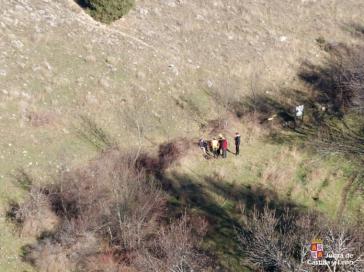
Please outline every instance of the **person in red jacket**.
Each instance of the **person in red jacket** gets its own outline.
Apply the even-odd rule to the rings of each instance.
[[[227,158],[228,143],[226,138],[223,138],[222,141],[222,156],[223,158]]]

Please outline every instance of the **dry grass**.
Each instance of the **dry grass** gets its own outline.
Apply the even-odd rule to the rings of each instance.
[[[279,151],[279,153],[277,154],[267,162],[265,167],[264,167],[260,181],[265,186],[272,188],[277,192],[283,194],[287,192],[294,182],[294,178],[297,166],[301,159],[299,152],[295,148],[291,149],[287,147]]]
[[[362,5],[356,0],[336,2],[336,8],[331,0],[315,1],[255,1],[245,2],[233,0],[206,5],[206,1],[176,1],[142,0],[138,2],[138,8],[108,28],[96,23],[80,10],[73,0],[51,1],[45,5],[41,0],[25,1],[5,1],[3,5],[1,50],[4,57],[0,59],[1,72],[0,109],[1,148],[0,178],[3,185],[0,190],[3,203],[9,195],[18,194],[11,189],[7,173],[21,166],[28,165],[28,169],[37,173],[45,180],[54,173],[63,159],[72,164],[80,164],[94,155],[86,145],[70,132],[70,125],[79,116],[84,114],[106,129],[112,138],[126,146],[137,143],[134,123],[130,123],[128,117],[119,118],[119,110],[132,109],[128,116],[137,116],[139,107],[144,112],[139,119],[147,120],[148,129],[142,139],[143,148],[154,148],[158,143],[177,136],[199,134],[199,125],[191,118],[190,113],[174,106],[174,98],[181,95],[197,97],[207,88],[225,89],[234,95],[250,93],[250,81],[258,73],[257,89],[279,85],[295,76],[295,67],[299,65],[298,59],[309,57],[318,63],[322,54],[315,44],[315,40],[319,35],[328,39],[345,40],[349,38],[340,27],[341,23],[349,20],[362,21]],[[19,105],[25,100],[41,113],[56,112],[65,121],[59,130],[45,124],[41,119],[35,122],[43,126],[19,125]],[[257,133],[251,132],[249,123],[242,136],[250,143],[256,143],[256,136],[260,134],[258,127],[253,127]],[[221,113],[214,102],[207,99],[208,119],[216,119],[217,112]],[[7,235],[0,237],[3,248],[13,252],[14,244],[2,239],[12,235],[6,230]],[[8,256],[0,258],[0,263],[6,263]],[[16,267],[20,264],[15,261],[11,267]],[[24,156],[22,151],[28,151],[29,156]],[[236,174],[239,170],[233,169],[231,174]],[[224,85],[228,77],[229,83]]]

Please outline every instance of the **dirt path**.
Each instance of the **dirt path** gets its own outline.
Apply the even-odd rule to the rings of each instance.
[[[348,195],[358,175],[358,173],[354,173],[350,178],[347,183],[343,189],[341,196],[341,200],[338,208],[336,218],[337,220],[341,218],[345,209],[346,208]]]

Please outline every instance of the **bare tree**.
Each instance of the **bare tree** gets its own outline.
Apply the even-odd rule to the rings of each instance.
[[[271,210],[266,206],[262,214],[255,210],[252,214],[251,218],[243,231],[241,231],[238,237],[241,244],[242,249],[247,257],[248,261],[264,271],[295,271],[296,266],[296,262],[292,257],[297,250],[296,245],[293,241],[297,238],[295,231],[296,226],[293,223],[287,212],[277,217],[276,211]],[[286,252],[292,252],[289,254]]]
[[[89,165],[61,174],[58,181],[35,192],[22,208],[17,211],[17,216],[22,218],[24,222],[33,216],[39,206],[45,205],[58,220],[51,236],[46,237],[27,249],[26,259],[39,268],[41,272],[68,271],[123,271],[124,267],[130,271],[166,271],[166,272],[199,270],[200,260],[206,258],[198,251],[200,239],[196,239],[187,215],[182,216],[178,221],[166,223],[166,194],[150,176],[146,175],[143,169],[137,168],[134,162],[134,156],[123,153],[115,148],[104,152],[96,159],[91,161]],[[64,264],[56,263],[61,259]],[[202,231],[199,237],[204,237]],[[52,271],[47,268],[52,267]]]
[[[138,256],[135,261],[135,266],[141,271],[160,272],[184,272],[201,271],[208,266],[208,258],[197,250],[206,231],[206,225],[205,221],[202,221],[198,231],[200,236],[194,235],[189,223],[190,217],[185,214],[178,220],[167,227],[162,227],[158,233],[156,239],[150,248],[145,248]]]
[[[238,237],[243,251],[249,263],[256,268],[265,271],[300,271],[304,272],[313,271],[328,271],[332,272],[345,271],[363,271],[364,267],[363,258],[364,234],[361,227],[350,228],[341,226],[328,220],[309,215],[300,215],[288,210],[280,215],[274,210],[270,210],[266,207],[262,213],[254,211],[250,220],[238,233]],[[325,256],[321,266],[317,266],[312,262],[310,254],[310,243],[313,239],[318,237],[323,240]]]
[[[330,272],[343,271],[363,271],[364,267],[363,239],[360,229],[353,230],[351,231],[342,227],[337,229],[330,227],[326,229],[324,238],[326,250],[329,255],[330,262],[326,266]]]

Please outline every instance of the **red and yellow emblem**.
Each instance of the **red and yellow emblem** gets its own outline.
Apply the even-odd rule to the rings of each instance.
[[[310,247],[311,254],[311,258],[314,259],[322,259],[324,256],[323,241],[319,239],[316,239],[311,242],[311,249]]]

